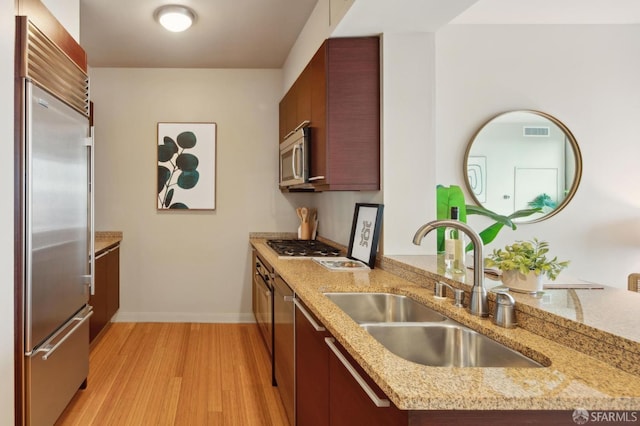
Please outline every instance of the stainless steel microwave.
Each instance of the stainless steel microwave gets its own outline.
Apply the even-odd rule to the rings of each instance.
[[[310,152],[310,130],[308,126],[309,122],[305,121],[298,126],[295,130],[288,134],[280,145],[280,180],[279,184],[281,188],[304,184],[306,184],[309,180]]]

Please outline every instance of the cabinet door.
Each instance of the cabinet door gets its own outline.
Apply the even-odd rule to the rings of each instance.
[[[285,114],[286,134],[294,130],[297,125],[297,104],[298,82],[296,81],[292,86],[288,92],[286,96],[287,99],[285,107],[286,107]]]
[[[307,426],[327,426],[329,422],[329,350],[323,339],[329,335],[320,324],[299,301],[296,301],[295,325],[296,341],[296,424]],[[312,325],[305,315],[309,315],[316,324]],[[321,330],[316,330],[316,326],[320,326]]]
[[[330,426],[352,426],[357,419],[357,424],[372,426],[396,426],[408,423],[407,411],[401,411],[390,401],[388,407],[377,407],[362,386],[356,380],[336,354],[330,353],[329,359],[330,385]],[[334,341],[333,344],[348,364],[365,381],[367,385],[379,399],[387,399],[384,393],[368,376],[362,369],[347,353],[343,347]]]
[[[310,179],[317,190],[378,190],[380,186],[380,62],[379,41],[378,37],[357,37],[353,38],[331,38],[324,42],[280,103],[280,129],[281,137],[305,120],[311,120]]]
[[[327,144],[326,111],[326,104],[327,100],[326,95],[326,41],[312,58],[309,65],[310,90],[311,98],[311,152],[310,175],[312,177],[324,176],[326,178],[314,180],[316,184],[326,184],[327,172]]]
[[[295,352],[295,338],[294,319],[293,292],[284,280],[277,275],[273,282],[274,286],[274,347],[273,351],[274,361],[274,373],[279,392],[288,418],[292,426],[295,422],[295,366],[294,362]]]
[[[304,121],[311,121],[311,74],[310,65],[307,65],[296,81],[296,96],[297,100],[296,105],[296,127]]]
[[[329,39],[327,43],[326,64],[326,94],[327,152],[328,182],[333,190],[378,190],[380,178],[380,78],[379,39],[375,36],[361,38],[343,38]]]
[[[97,258],[95,268],[94,295],[90,296],[89,303],[93,308],[93,314],[90,318],[90,341],[92,341],[99,333],[109,320],[107,312],[107,289],[106,285],[107,277],[107,261],[106,256]]]
[[[107,267],[106,279],[107,297],[107,321],[110,321],[119,308],[120,293],[119,288],[120,281],[119,278],[119,247],[111,250],[107,256],[105,256]]]

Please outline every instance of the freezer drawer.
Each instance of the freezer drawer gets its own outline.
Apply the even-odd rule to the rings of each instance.
[[[26,424],[33,426],[50,426],[55,422],[79,388],[85,384],[89,369],[89,323],[88,318],[92,315],[91,307],[86,307],[68,322],[49,340],[43,344],[48,350],[36,351],[25,359],[26,388]]]

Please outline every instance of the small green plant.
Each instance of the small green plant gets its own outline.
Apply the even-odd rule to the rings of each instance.
[[[532,241],[518,241],[513,244],[505,246],[504,249],[494,249],[493,251],[485,261],[485,266],[490,267],[495,267],[503,271],[518,270],[524,275],[533,270],[537,276],[544,274],[551,280],[555,280],[560,272],[569,265],[569,261],[558,261],[557,256],[549,260],[546,255],[549,251],[549,243],[534,238]]]

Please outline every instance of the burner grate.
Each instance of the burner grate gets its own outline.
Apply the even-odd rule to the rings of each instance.
[[[340,250],[322,242],[315,240],[267,240],[267,245],[268,245],[281,256],[298,257],[336,257],[341,255]]]

